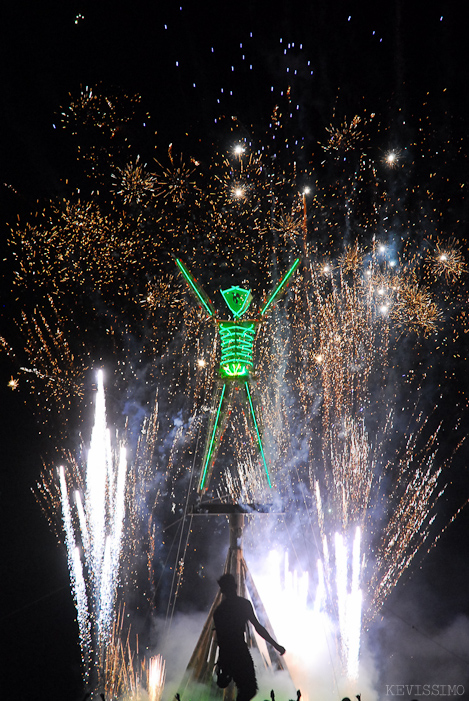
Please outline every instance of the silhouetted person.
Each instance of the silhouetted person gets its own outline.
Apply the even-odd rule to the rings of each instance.
[[[232,678],[238,689],[237,701],[250,701],[255,695],[258,690],[253,661],[245,640],[245,633],[247,622],[251,622],[258,634],[276,649],[281,656],[285,653],[285,648],[279,645],[259,622],[254,613],[252,605],[248,600],[237,595],[236,582],[232,574],[225,574],[217,581],[224,597],[220,605],[216,608],[213,616],[219,649],[218,668],[218,685],[223,688],[227,686]]]

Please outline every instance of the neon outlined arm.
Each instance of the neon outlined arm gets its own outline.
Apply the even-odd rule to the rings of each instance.
[[[252,401],[248,383],[246,381],[245,387],[250,409],[252,419],[256,433],[258,442],[258,447],[261,455],[268,484],[271,489],[272,485],[267,464],[262,442],[261,436],[255,413],[254,408]]]
[[[215,316],[215,310],[206,294],[196,281],[188,269],[180,259],[174,258],[175,262],[196,299],[203,307],[210,317]]]
[[[298,257],[293,264],[287,272],[282,278],[273,292],[265,304],[260,311],[260,316],[263,316],[283,291],[287,284],[290,278],[298,267],[300,263],[300,259]]]
[[[218,446],[215,438],[220,422],[220,414],[227,384],[223,384],[221,393],[214,422],[210,440],[207,444],[204,459],[203,469],[200,477],[198,489],[199,494],[208,488],[208,482],[210,478],[212,469],[209,470],[209,465],[215,450],[218,450]]]

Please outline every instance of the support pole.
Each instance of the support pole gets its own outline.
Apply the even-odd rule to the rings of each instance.
[[[225,690],[218,689],[213,680],[214,667],[216,662],[218,649],[213,621],[213,614],[216,607],[222,602],[222,592],[218,591],[187,668],[185,676],[181,686],[180,698],[186,701],[190,698],[194,701],[206,699],[208,692],[212,698],[219,698],[223,697],[223,701],[234,701],[236,694],[236,689],[233,681]],[[227,514],[229,518],[229,545],[223,573],[233,575],[236,581],[238,595],[251,599],[256,616],[273,637],[275,637],[266,612],[246,564],[243,553],[243,534],[245,523],[245,514],[240,512],[235,506]],[[275,670],[285,669],[282,658],[277,654],[275,650],[271,650],[266,665]],[[258,647],[254,632],[248,626],[247,641],[249,647]],[[212,516],[217,512],[211,511]]]

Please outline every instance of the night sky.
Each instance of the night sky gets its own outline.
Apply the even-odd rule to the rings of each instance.
[[[279,9],[263,0],[229,4],[220,2],[162,3],[139,0],[129,3],[71,1],[33,3],[21,0],[3,5],[0,15],[0,118],[2,298],[0,314],[3,336],[15,335],[11,320],[15,309],[6,244],[9,224],[37,209],[37,201],[65,196],[67,178],[76,178],[73,150],[59,133],[59,114],[81,87],[101,85],[101,89],[139,95],[151,119],[140,135],[143,155],[153,137],[163,148],[172,141],[178,149],[201,150],[221,133],[217,129],[221,116],[236,115],[241,123],[261,129],[268,123],[273,107],[290,86],[295,113],[293,130],[304,140],[304,155],[315,150],[334,114],[349,118],[364,111],[376,112],[387,129],[388,142],[372,144],[377,151],[392,147],[406,148],[419,128],[419,119],[430,113],[434,133],[459,144],[457,153],[445,166],[457,181],[467,183],[468,75],[467,14],[460,3],[416,2],[287,2]],[[0,356],[0,391],[2,452],[1,509],[1,617],[0,696],[17,700],[78,699],[82,697],[79,648],[65,552],[57,544],[31,492],[49,448],[48,438],[35,418],[34,401],[25,387],[13,392],[6,386],[14,371],[7,357]],[[469,698],[468,517],[467,508],[449,525],[428,555],[421,553],[385,605],[382,616],[370,634],[370,643],[386,655],[376,689],[384,699],[387,684],[423,684],[426,659],[466,671],[460,682],[467,689],[460,698]],[[467,485],[467,446],[456,455],[438,521],[444,525],[469,497]],[[467,253],[467,205],[462,198],[455,206],[461,223],[457,234]],[[464,357],[457,363],[457,382],[468,388]],[[450,453],[453,437],[448,429],[443,434]]]

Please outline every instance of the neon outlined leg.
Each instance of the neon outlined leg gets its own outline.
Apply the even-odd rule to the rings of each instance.
[[[212,407],[215,411],[214,417],[212,416],[207,436],[201,474],[198,487],[199,494],[207,490],[213,469],[214,463],[216,458],[227,419],[227,410],[232,392],[231,383],[224,383],[219,385],[213,397]]]
[[[258,421],[257,421],[255,412],[248,383],[246,381],[245,386],[246,392],[251,414],[252,419],[257,438],[258,446],[264,467],[268,485],[271,489],[272,485],[266,459],[263,447],[262,442],[259,425]]]

